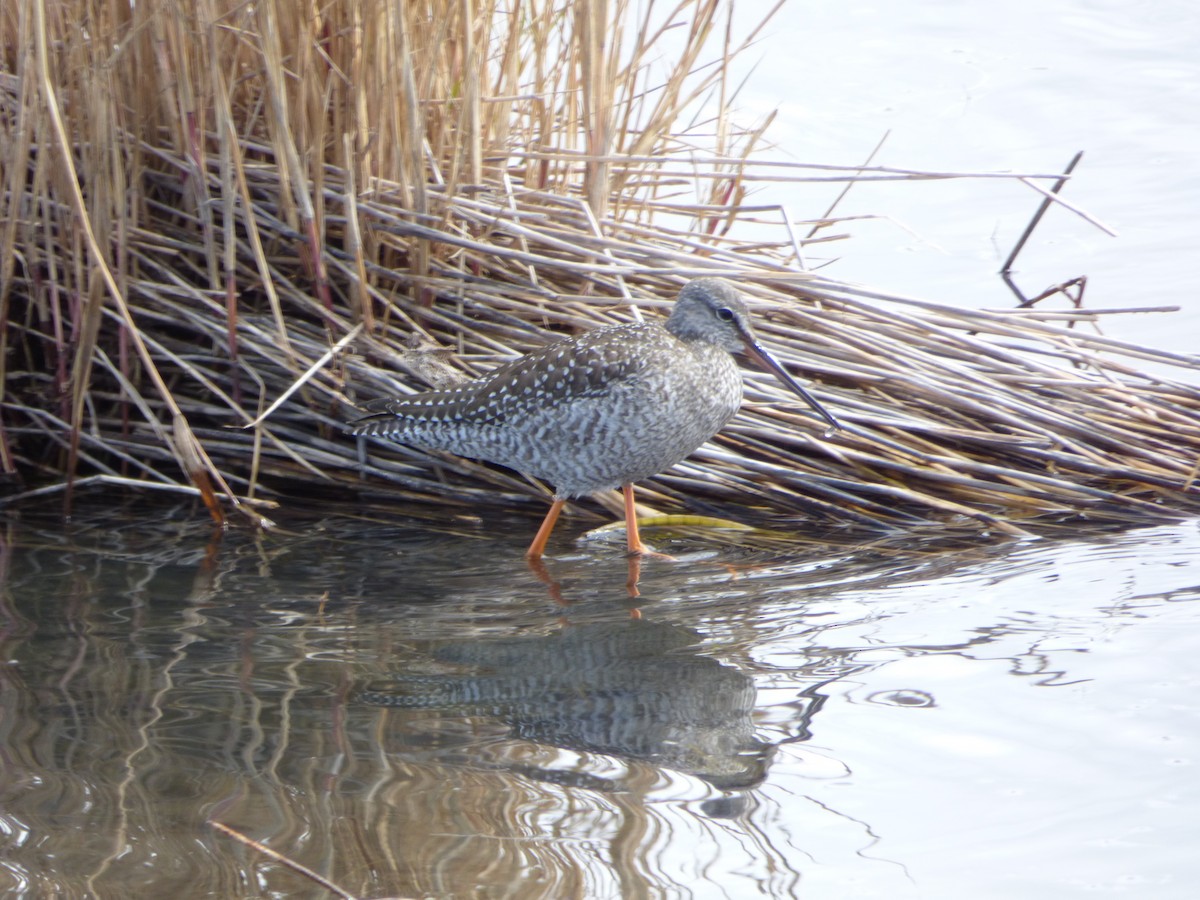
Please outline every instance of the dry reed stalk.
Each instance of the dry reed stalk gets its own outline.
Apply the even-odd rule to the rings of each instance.
[[[1111,311],[964,311],[871,292],[800,270],[805,244],[786,209],[745,199],[777,182],[1004,176],[1044,193],[1059,174],[936,173],[867,166],[811,166],[754,159],[766,123],[738,129],[728,112],[731,64],[762,25],[739,32],[729,4],[714,0],[643,4],[635,21],[630,4],[434,0],[426,5],[358,0],[297,12],[282,0],[144,4],[99,0],[85,7],[26,0],[0,9],[0,138],[12,152],[1,157],[0,363],[5,393],[0,429],[0,465],[9,477],[41,482],[80,472],[200,489],[219,514],[223,497],[308,493],[322,485],[367,496],[463,506],[524,503],[542,491],[509,471],[403,448],[364,451],[340,431],[354,401],[474,374],[547,338],[662,309],[687,278],[716,274],[736,280],[750,296],[765,338],[849,426],[829,441],[763,378],[748,374],[748,409],[723,436],[650,487],[652,504],[712,511],[738,503],[742,515],[887,530],[942,527],[964,522],[1012,534],[1051,529],[1060,521],[1147,522],[1200,509],[1195,476],[1200,449],[1200,391],[1191,383],[1200,361],[1084,332]],[[684,35],[672,67],[656,63],[664,33]],[[1143,363],[1180,372],[1176,381],[1138,371]],[[837,224],[828,211],[812,227]]]

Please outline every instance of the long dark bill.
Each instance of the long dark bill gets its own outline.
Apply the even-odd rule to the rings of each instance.
[[[824,436],[830,436],[832,432],[841,429],[840,422],[820,404],[818,400],[793,378],[775,358],[771,355],[754,339],[748,337],[744,342],[746,355],[766,370],[772,373],[785,385],[809,404],[830,426]]]

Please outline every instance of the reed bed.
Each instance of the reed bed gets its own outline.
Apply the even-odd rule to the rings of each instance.
[[[4,381],[0,464],[13,500],[94,477],[116,486],[199,492],[218,521],[233,509],[263,524],[262,501],[338,498],[365,507],[403,502],[463,512],[489,504],[542,510],[545,489],[501,468],[400,447],[364,446],[342,432],[358,401],[455,382],[558,335],[661,312],[689,277],[718,275],[735,281],[747,296],[766,342],[847,426],[833,437],[767,378],[748,371],[748,408],[721,436],[640,494],[652,508],[887,531],[965,526],[1022,535],[1087,522],[1128,525],[1199,512],[1200,359],[1109,340],[1093,328],[1115,310],[968,311],[885,295],[809,272],[805,254],[838,236],[831,213],[802,222],[770,197],[779,182],[1002,176],[1045,193],[1057,175],[924,172],[779,163],[758,158],[769,121],[739,128],[732,113],[734,60],[766,23],[744,24],[724,0],[682,0],[678,3],[355,0],[302,8],[280,0],[61,4],[23,0],[0,9],[0,377]]]

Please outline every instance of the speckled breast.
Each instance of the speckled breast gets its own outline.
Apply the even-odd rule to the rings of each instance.
[[[742,376],[729,352],[711,345],[684,343],[668,336],[671,345],[668,352],[655,353],[654,362],[632,376],[609,384],[607,390],[592,396],[576,396],[565,402],[531,410],[518,429],[524,440],[512,446],[504,464],[550,482],[561,496],[576,496],[643,480],[680,462],[713,436],[737,413],[742,401]]]

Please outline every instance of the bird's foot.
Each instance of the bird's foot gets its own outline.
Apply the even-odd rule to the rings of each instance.
[[[672,561],[678,561],[676,557],[652,549],[643,544],[629,549],[628,553],[631,557],[654,558]]]

